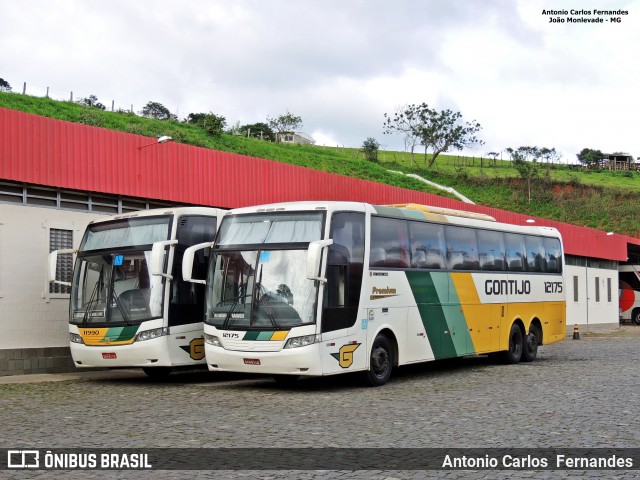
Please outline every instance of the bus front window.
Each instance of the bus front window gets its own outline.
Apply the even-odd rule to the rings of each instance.
[[[113,254],[98,255],[80,258],[77,263],[72,286],[71,307],[71,322],[80,324],[117,323],[131,324],[158,317],[162,315],[162,286],[161,277],[150,276],[146,261],[150,255],[149,251],[111,255]]]
[[[210,278],[207,294],[207,322],[219,328],[232,329],[253,328],[285,328],[314,322],[317,293],[315,282],[306,278],[306,250],[256,250],[248,251],[218,252],[215,262],[211,262]]]

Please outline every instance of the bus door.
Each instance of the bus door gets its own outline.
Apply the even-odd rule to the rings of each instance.
[[[205,304],[205,285],[185,282],[182,275],[182,261],[186,248],[198,244],[214,240],[217,226],[217,218],[213,216],[203,216],[189,215],[178,218],[177,235],[178,242],[175,248],[173,259],[172,280],[169,284],[170,288],[168,305],[169,346],[172,363],[177,365],[204,362],[204,339],[203,335]],[[209,249],[202,249],[195,253],[192,274],[194,279],[206,279],[207,264]]]
[[[331,221],[330,236],[334,243],[327,250],[326,284],[324,286],[320,324],[320,331],[323,340],[320,345],[320,353],[323,373],[337,373],[355,369],[365,369],[367,355],[363,328],[358,309],[362,285],[362,277],[364,258],[364,241],[365,217],[364,213],[348,212],[338,212],[333,214]]]

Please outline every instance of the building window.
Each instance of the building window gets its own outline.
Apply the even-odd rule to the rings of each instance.
[[[612,302],[612,283],[611,278],[607,278],[607,302],[610,303]]]
[[[69,230],[50,228],[49,252],[56,250],[73,248],[73,231]],[[73,270],[73,254],[62,254],[57,256],[57,265],[56,269],[58,273],[57,279],[66,282],[71,282]],[[70,287],[55,283],[49,283],[49,293],[55,293],[70,294]]]
[[[579,285],[578,276],[573,276],[573,290],[574,302],[578,302],[579,300]]]
[[[95,212],[115,214],[147,209],[172,207],[181,205],[176,203],[121,196],[117,195],[101,194],[91,192],[66,190],[45,187],[17,182],[0,181],[0,204],[9,203],[87,212]]]
[[[599,282],[600,278],[599,277],[595,277],[595,299],[596,303],[599,303],[600,301],[600,291]]]

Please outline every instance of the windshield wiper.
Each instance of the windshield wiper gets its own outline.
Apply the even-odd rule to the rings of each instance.
[[[118,309],[124,320],[127,325],[132,325],[132,323],[125,308],[122,306],[122,302],[116,294],[114,289],[112,287],[111,294],[112,292],[112,297]]]
[[[264,311],[264,312],[274,328],[278,329],[279,327],[274,314],[273,313],[273,309],[271,303],[270,295],[265,291],[257,302],[260,306],[260,310]]]
[[[227,313],[223,322],[222,328],[227,330],[229,320],[231,319],[231,316],[237,306],[240,302],[240,300],[245,298],[249,296],[247,293],[240,295],[227,300],[225,302],[227,301],[233,300],[234,302],[231,307]],[[220,302],[220,303],[224,303],[224,302]]]
[[[85,306],[85,308],[82,321],[80,325],[86,326],[88,324],[88,320],[89,312],[94,304],[98,304],[98,292],[103,284],[103,266],[100,271],[100,275],[98,281],[96,281],[94,288],[88,302]]]

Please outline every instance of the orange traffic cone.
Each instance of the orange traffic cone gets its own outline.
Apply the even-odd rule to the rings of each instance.
[[[574,327],[573,336],[573,340],[580,340],[580,336],[579,329],[577,324],[575,324]]]

